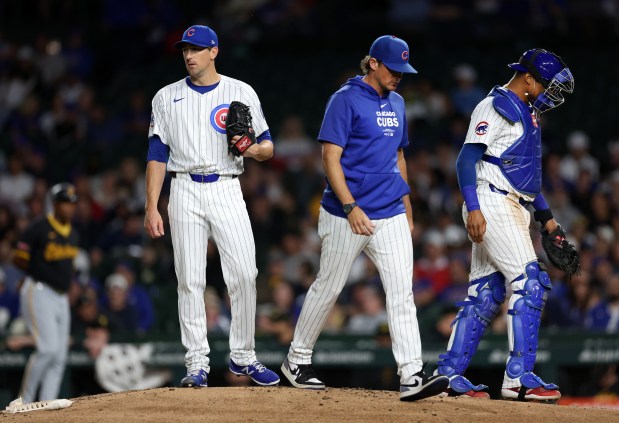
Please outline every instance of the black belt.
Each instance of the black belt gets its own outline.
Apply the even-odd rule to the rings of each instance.
[[[228,179],[233,179],[238,177],[238,175],[232,175],[206,174],[195,174],[187,173],[194,182],[203,183],[210,183],[215,182],[225,177],[230,178]],[[177,172],[173,171],[168,172],[172,178],[177,178]]]
[[[488,184],[491,191],[507,196],[510,194],[508,191],[503,190],[496,187],[492,184]],[[526,201],[521,197],[518,197],[518,201],[522,206],[526,207],[531,203]]]

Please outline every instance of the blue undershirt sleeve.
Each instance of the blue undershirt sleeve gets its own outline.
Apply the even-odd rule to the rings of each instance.
[[[257,137],[257,143],[259,143],[264,140],[267,139],[271,140],[272,142],[272,137],[269,130],[267,129]]]
[[[468,211],[479,210],[480,208],[476,190],[476,164],[482,157],[487,147],[484,143],[465,143],[462,148],[457,159],[456,165],[456,169],[459,185]]]
[[[547,203],[543,195],[544,194],[539,193],[535,198],[533,202],[531,203],[535,209],[536,210],[546,210],[550,209],[550,207]]]
[[[165,145],[161,140],[159,136],[154,135],[149,138],[149,147],[147,155],[147,161],[154,160],[163,163],[167,163],[169,158],[169,146]]]

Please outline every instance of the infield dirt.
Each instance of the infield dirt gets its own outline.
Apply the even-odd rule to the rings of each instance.
[[[184,422],[188,421],[249,422],[267,421],[274,422],[421,422],[527,422],[619,422],[619,411],[506,401],[461,398],[432,398],[410,403],[400,402],[397,392],[354,389],[328,389],[321,391],[307,391],[286,387],[261,388],[257,387],[239,388],[212,388],[196,389],[164,388],[108,394],[76,398],[72,406],[66,409],[1,415],[0,422],[57,422],[61,423],[112,422],[118,423],[131,422]]]

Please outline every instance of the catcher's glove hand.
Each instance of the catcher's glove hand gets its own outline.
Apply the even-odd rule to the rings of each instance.
[[[567,240],[565,232],[561,226],[557,226],[552,232],[548,232],[544,227],[540,230],[542,237],[542,246],[552,264],[559,269],[570,274],[574,274],[579,272],[580,264],[579,254],[573,244]]]
[[[252,126],[252,119],[249,107],[242,103],[234,100],[230,105],[226,119],[226,132],[228,143],[228,148],[230,153],[237,157],[241,156],[250,146],[256,143],[256,138],[254,130]],[[236,136],[241,136],[237,139],[232,139]]]

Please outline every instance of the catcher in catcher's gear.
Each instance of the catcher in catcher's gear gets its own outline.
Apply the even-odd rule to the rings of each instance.
[[[578,254],[555,219],[541,192],[542,159],[541,130],[538,120],[539,115],[563,103],[563,93],[572,93],[575,81],[565,62],[558,55],[542,49],[532,49],[525,52],[517,62],[508,65],[516,72],[505,86],[497,86],[474,109],[465,142],[457,160],[458,181],[465,201],[463,215],[469,236],[473,243],[469,290],[453,323],[453,329],[446,353],[440,355],[437,372],[450,377],[449,391],[450,395],[488,398],[486,385],[475,385],[463,376],[486,328],[498,314],[506,296],[506,282],[511,284],[513,294],[509,300],[508,321],[509,356],[507,360],[501,393],[505,399],[555,401],[561,396],[557,385],[545,382],[534,373],[540,319],[552,282],[536,255],[529,230],[531,216],[526,207],[531,203],[535,209],[534,218],[541,223],[544,248],[551,262],[560,269],[569,273],[577,272],[579,263]]]

